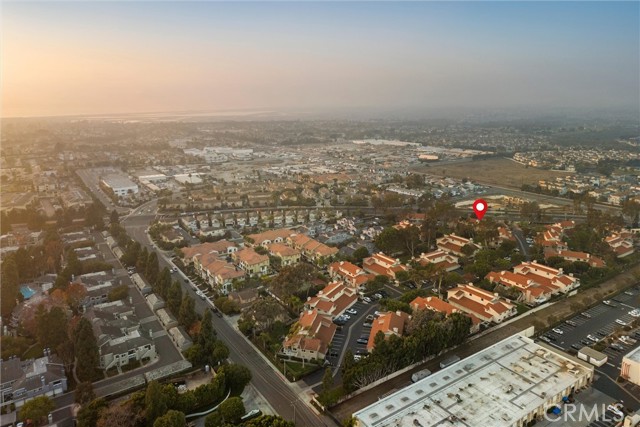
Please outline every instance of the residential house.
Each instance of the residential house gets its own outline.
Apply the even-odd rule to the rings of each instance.
[[[189,348],[193,345],[193,343],[190,337],[186,332],[182,326],[177,327],[173,327],[167,331],[169,336],[179,350],[183,352]]]
[[[343,282],[331,282],[314,297],[310,297],[305,303],[305,306],[310,309],[316,309],[321,313],[328,316],[336,317],[344,313],[346,309],[350,308],[357,300],[356,290],[350,286],[346,286]]]
[[[439,249],[428,253],[422,253],[417,260],[420,264],[424,265],[429,264],[434,264],[438,270],[443,271],[450,272],[456,270],[460,268],[459,262],[457,257]]]
[[[374,319],[367,344],[367,348],[368,352],[371,352],[375,346],[375,338],[378,333],[382,332],[386,339],[392,335],[401,336],[403,335],[405,325],[410,318],[410,315],[401,311],[394,312],[384,312],[380,314],[378,318]]]
[[[290,236],[296,232],[287,228],[279,228],[281,229],[268,230],[261,233],[254,234],[250,234],[246,237],[251,246],[262,246],[266,248],[269,244],[276,243],[281,243],[287,239]]]
[[[204,255],[213,255],[213,257],[225,258],[240,249],[234,242],[227,241],[226,238],[215,242],[207,242],[189,247],[185,247],[180,249],[187,264],[194,262],[196,264],[196,268],[198,268],[198,264]],[[212,259],[207,258],[207,262]]]
[[[14,404],[19,407],[29,400],[39,396],[48,396],[61,395],[67,391],[67,380],[63,364],[54,356],[47,352],[44,357],[22,361],[19,357],[13,356],[6,360],[0,360],[0,404],[3,408],[7,405]]]
[[[475,316],[483,322],[490,322],[499,323],[516,314],[516,309],[515,305],[500,297],[496,294],[486,291],[471,284],[466,285],[459,285],[458,287],[448,290],[448,303],[464,312]]]
[[[364,284],[375,276],[371,274],[367,274],[363,269],[347,261],[338,261],[340,262],[335,262],[329,265],[328,270],[330,277],[334,280],[341,280],[353,287],[358,288]]]
[[[335,334],[337,327],[330,318],[315,309],[302,311],[298,322],[292,328],[290,335],[285,339],[283,344],[282,355],[290,357],[309,361],[313,360],[324,359]]]
[[[453,255],[460,256],[466,256],[463,249],[466,246],[473,248],[473,253],[480,249],[479,245],[474,243],[472,239],[468,239],[458,236],[454,234],[449,234],[437,239],[436,244],[439,249]]]
[[[520,274],[546,286],[557,288],[559,292],[566,293],[579,287],[580,283],[579,279],[575,277],[571,274],[567,275],[563,273],[562,269],[556,269],[534,262],[524,262],[514,268],[514,273]]]
[[[218,259],[214,259],[204,265],[200,276],[209,283],[213,287],[219,289],[222,293],[226,294],[232,290],[233,282],[235,280],[243,280],[246,272],[234,265],[225,261]]]
[[[236,252],[232,256],[236,265],[244,271],[248,275],[252,276],[266,274],[269,269],[269,259],[268,255],[263,255],[259,254],[252,248],[245,248]]]
[[[296,249],[281,243],[273,243],[268,246],[268,250],[271,255],[275,257],[280,258],[280,265],[284,266],[297,264],[301,258],[301,252]]]
[[[229,292],[228,296],[229,300],[236,301],[239,305],[241,309],[251,306],[254,302],[258,300],[259,295],[258,290],[254,288],[250,288],[239,291]]]
[[[631,255],[634,251],[633,239],[630,233],[613,233],[606,237],[605,241],[611,248],[618,258],[622,258]]]
[[[308,236],[301,234],[295,234],[287,237],[287,244],[292,247],[301,251],[303,256],[307,261],[312,262],[318,265],[322,265],[336,255],[339,251],[337,248],[328,246]]]
[[[471,334],[478,332],[481,321],[473,314],[464,312],[445,301],[444,301],[437,297],[416,297],[410,304],[411,307],[414,313],[417,311],[426,309],[444,314],[446,317],[454,313],[461,313],[471,318],[472,324],[470,330]]]
[[[585,252],[565,250],[555,250],[551,248],[546,248],[544,251],[544,256],[546,260],[552,257],[558,257],[562,258],[567,261],[572,262],[583,262],[594,268],[604,268],[607,264],[602,259],[598,257]]]
[[[394,280],[396,278],[396,274],[401,271],[408,271],[408,266],[401,264],[399,260],[390,257],[381,252],[380,252],[363,259],[363,269],[367,272],[376,275],[384,275]]]

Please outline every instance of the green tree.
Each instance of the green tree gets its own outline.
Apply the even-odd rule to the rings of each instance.
[[[108,404],[104,398],[99,398],[92,401],[87,405],[83,406],[78,412],[77,419],[76,417],[78,427],[96,427],[99,419],[104,410],[108,408]]]
[[[231,397],[220,404],[219,411],[225,421],[232,424],[237,424],[245,413],[245,408],[241,398],[239,397]]]
[[[112,302],[112,301],[116,301],[126,299],[129,295],[129,290],[127,285],[121,285],[116,287],[109,291],[108,296],[108,300]]]
[[[154,423],[153,422],[153,427],[184,427],[186,424],[185,414],[181,412],[173,410],[169,410],[166,414],[156,419]]]
[[[182,288],[178,281],[174,281],[169,289],[168,294],[166,299],[167,305],[171,312],[175,315],[179,313],[180,307],[182,300]]]
[[[82,263],[78,259],[76,252],[72,249],[69,249],[67,256],[67,267],[66,267],[70,274],[77,276],[83,274],[83,270]]]
[[[284,419],[280,416],[268,415],[264,415],[253,419],[244,423],[242,427],[295,427],[294,423]],[[209,427],[208,425],[204,427]]]
[[[110,218],[110,224],[119,224],[119,217],[118,213],[115,209],[111,211]]]
[[[55,409],[55,405],[49,397],[45,396],[38,396],[24,403],[19,412],[20,419],[24,421],[31,418],[36,426],[49,424],[47,418],[49,413]]]
[[[218,411],[214,411],[214,412],[208,415],[205,419],[205,427],[223,427],[224,425],[224,421],[222,416],[220,412]]]
[[[327,392],[331,390],[333,388],[334,384],[333,374],[331,368],[327,367],[323,376],[322,383],[322,390],[323,392]]]
[[[17,266],[12,256],[2,263],[1,273],[2,273],[0,286],[1,306],[1,315],[4,317],[9,317],[16,305],[16,299],[18,298],[19,290],[19,276]]]
[[[96,398],[96,396],[91,382],[85,381],[78,384],[74,393],[75,398],[75,402],[83,406],[92,401]]]
[[[148,258],[146,263],[145,276],[150,283],[154,283],[157,280],[159,271],[159,265],[157,255],[155,251],[151,251],[148,255]]]
[[[179,311],[178,319],[181,325],[189,329],[197,319],[197,315],[195,309],[195,303],[194,299],[187,294],[185,294],[182,300]]]
[[[352,253],[351,258],[355,263],[361,263],[363,259],[369,256],[370,254],[368,250],[365,246],[361,246]]]
[[[166,266],[160,273],[157,279],[154,284],[154,291],[158,293],[163,299],[166,299],[171,285],[171,274],[168,268]]]
[[[220,370],[220,372],[224,373],[226,381],[226,385],[231,391],[232,395],[236,396],[241,394],[244,388],[251,380],[251,372],[246,366],[235,364],[229,364],[223,366]]]
[[[44,307],[39,305],[35,316],[36,322],[36,333],[38,341],[42,347],[55,349],[69,339],[67,325],[68,327],[68,320],[65,311],[59,307],[52,307],[48,313]]]
[[[100,378],[99,367],[99,352],[96,340],[91,324],[85,317],[81,318],[76,327],[74,336],[76,356],[76,374],[81,381],[92,381]]]
[[[167,403],[161,385],[156,381],[151,381],[147,387],[145,394],[145,417],[148,425],[153,426],[157,418],[158,418],[167,412]]]

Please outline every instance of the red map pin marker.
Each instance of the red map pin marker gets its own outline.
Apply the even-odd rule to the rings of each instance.
[[[481,220],[485,214],[487,210],[488,206],[486,202],[482,199],[477,199],[473,204],[473,209],[478,219]]]

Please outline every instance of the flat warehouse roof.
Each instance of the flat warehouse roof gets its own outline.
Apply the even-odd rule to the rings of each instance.
[[[545,403],[550,396],[554,396],[577,383],[580,379],[593,375],[593,367],[574,358],[537,343],[521,334],[516,334],[399,391],[355,413],[359,426],[373,427],[390,426],[413,426],[416,419],[424,427],[443,425],[452,426],[490,426],[495,427],[512,426]]]

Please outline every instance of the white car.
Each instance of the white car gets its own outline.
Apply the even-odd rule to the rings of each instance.
[[[363,302],[367,303],[371,303],[373,301],[368,297],[363,297]]]
[[[640,317],[640,309],[635,309],[633,310],[628,312],[628,314],[635,318]]]
[[[357,311],[354,309],[348,309],[347,308],[346,313],[348,313],[352,315],[357,315]]]
[[[563,333],[563,331],[562,330],[557,328],[553,328],[552,330],[554,333],[562,335]]]
[[[628,324],[620,319],[616,319],[616,323],[623,326],[627,326]]]
[[[341,316],[343,318],[347,320],[350,320],[351,318],[351,316],[347,314],[345,314]]]

